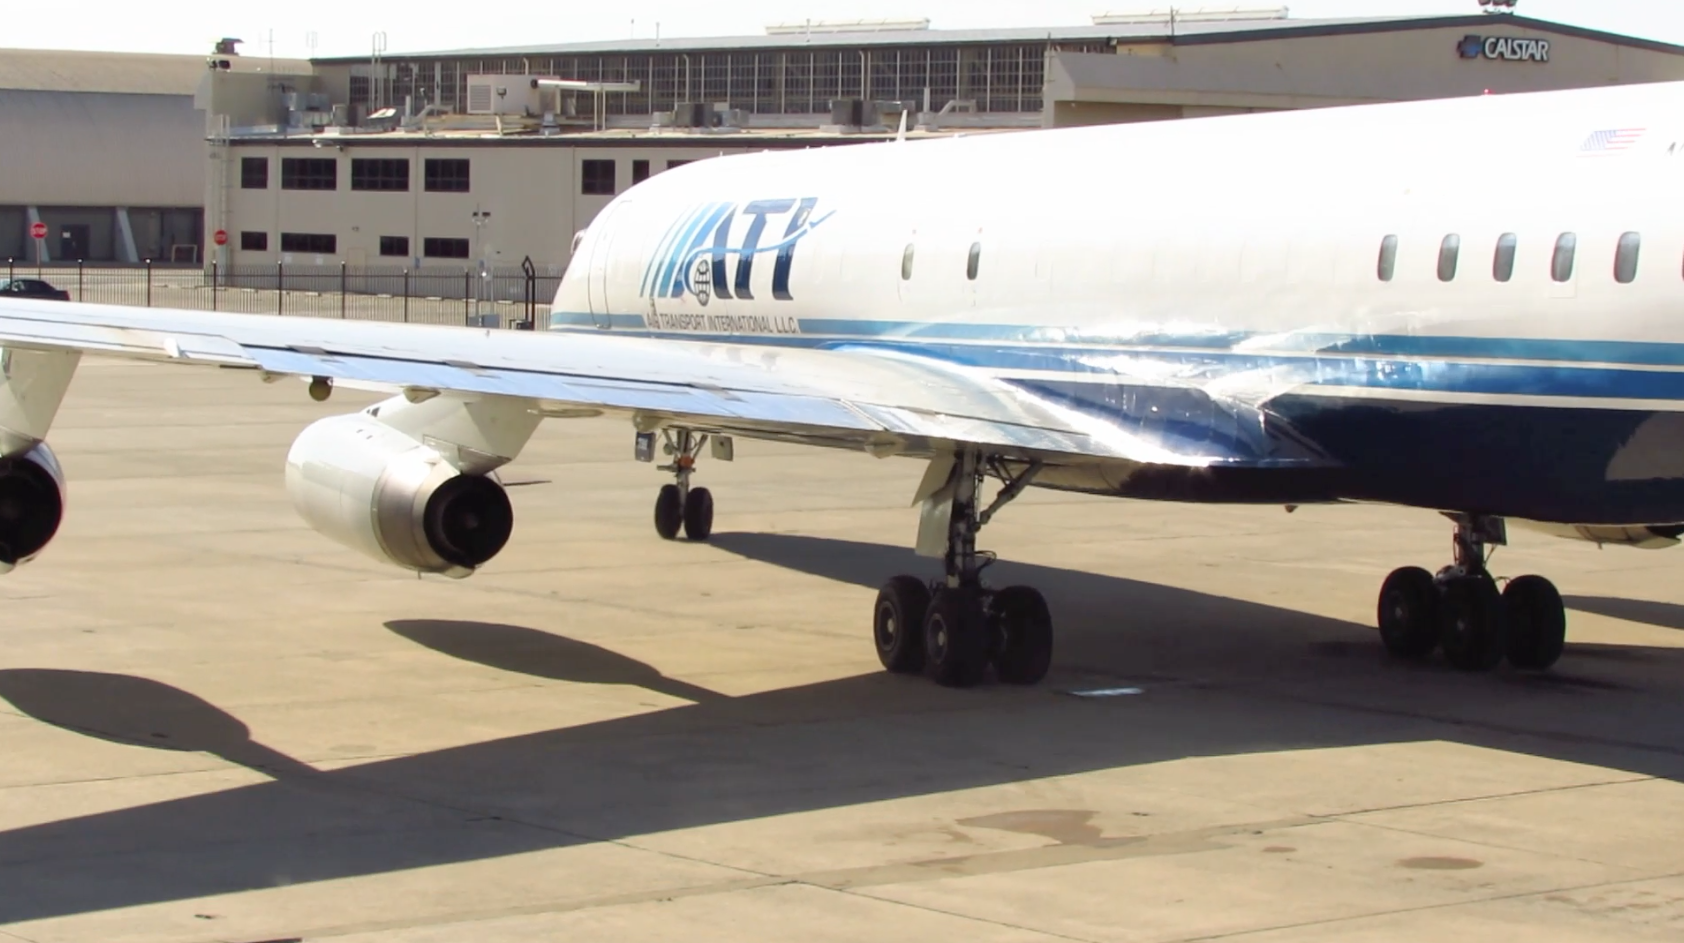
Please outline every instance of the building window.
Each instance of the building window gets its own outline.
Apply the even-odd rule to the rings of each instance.
[[[337,160],[333,158],[282,158],[282,190],[310,190],[331,191],[337,189]]]
[[[358,158],[352,160],[351,190],[374,191],[407,192],[410,188],[410,161],[406,159],[366,159]]]
[[[336,236],[332,234],[288,233],[282,232],[281,237],[281,251],[291,253],[332,254],[336,252]]]
[[[665,167],[669,171],[693,162],[688,159],[671,159],[666,161]]]
[[[1382,240],[1377,263],[1377,277],[1384,282],[1389,282],[1394,278],[1398,241],[1398,237],[1394,235],[1386,235]]]
[[[1514,268],[1517,248],[1517,236],[1513,233],[1503,233],[1497,241],[1493,263],[1493,276],[1496,281],[1505,283],[1511,280]]]
[[[908,243],[904,249],[901,261],[900,271],[902,280],[908,280],[912,277],[913,270],[915,249],[914,244]]]
[[[982,248],[979,242],[975,242],[970,247],[967,259],[966,273],[967,279],[975,281],[979,271],[980,257]]]
[[[634,185],[647,180],[650,175],[650,161],[646,159],[640,159],[632,161],[632,182]]]
[[[389,257],[410,257],[410,239],[406,236],[381,236],[379,243],[379,255]]]
[[[240,235],[240,250],[245,251],[267,251],[268,245],[267,232],[259,231],[242,231]]]
[[[468,159],[426,159],[424,163],[425,191],[430,192],[470,192],[470,168]]]
[[[241,161],[241,189],[268,189],[269,160],[265,157],[243,157]]]
[[[616,191],[616,162],[612,160],[589,159],[582,161],[581,187],[580,192],[587,195],[613,195]]]
[[[426,258],[445,258],[466,259],[470,257],[469,240],[464,238],[440,238],[428,237],[423,240],[423,253]]]
[[[1442,282],[1450,282],[1455,278],[1458,266],[1459,257],[1460,237],[1456,234],[1445,235],[1442,241],[1437,266],[1437,277]]]
[[[1555,282],[1564,283],[1572,280],[1576,250],[1576,233],[1561,233],[1556,243],[1551,262],[1551,277]]]
[[[1637,273],[1641,238],[1637,232],[1626,232],[1620,236],[1617,248],[1614,270],[1616,281],[1622,284],[1628,284],[1634,281]]]

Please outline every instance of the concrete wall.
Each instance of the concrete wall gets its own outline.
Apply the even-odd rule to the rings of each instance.
[[[191,95],[156,95],[0,90],[0,129],[4,129],[4,156],[0,176],[0,204],[78,206],[200,206],[204,197],[204,114],[195,111]]]
[[[568,261],[572,239],[613,197],[579,193],[582,160],[611,158],[617,162],[616,182],[620,192],[631,186],[633,160],[650,160],[652,173],[663,172],[669,160],[699,160],[748,148],[569,145],[565,144],[442,146],[416,143],[349,144],[344,151],[274,142],[238,144],[228,149],[231,156],[226,218],[220,221],[231,237],[223,260],[234,265],[333,264],[343,261],[354,266],[434,266],[459,270],[483,257],[491,266],[516,266],[529,253],[540,269],[559,273]],[[373,192],[351,190],[351,161],[356,158],[404,158],[412,161],[409,192]],[[337,192],[281,190],[282,157],[331,157],[339,162]],[[424,161],[429,158],[468,159],[471,163],[470,193],[440,193],[424,191]],[[476,245],[475,210],[492,214],[478,236],[473,259],[421,259],[424,238],[464,238]],[[324,256],[295,254],[288,260],[281,251],[281,232],[335,234],[338,253]],[[246,157],[267,157],[270,161],[268,190],[240,189],[239,161]],[[411,257],[382,257],[379,253],[381,236],[404,236],[410,240]],[[267,232],[267,252],[240,251],[241,231]]]

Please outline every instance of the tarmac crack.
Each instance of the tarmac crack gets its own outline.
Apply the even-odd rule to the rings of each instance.
[[[1445,910],[1472,905],[1531,899],[1572,892],[1590,891],[1636,884],[1652,881],[1684,877],[1683,871],[1622,880],[1597,882],[1510,893],[1383,910],[1360,914],[1330,917],[1176,939],[1172,943],[1208,943],[1208,941],[1241,939],[1248,936],[1322,926],[1330,926],[1375,918]]]

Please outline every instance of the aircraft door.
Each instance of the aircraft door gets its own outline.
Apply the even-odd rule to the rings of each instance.
[[[615,217],[623,215],[623,211],[630,201],[619,200],[606,207],[591,223],[587,236],[589,251],[587,279],[590,309],[595,327],[606,329],[612,327],[612,310],[609,304],[609,281],[611,253],[615,234],[611,224]]]

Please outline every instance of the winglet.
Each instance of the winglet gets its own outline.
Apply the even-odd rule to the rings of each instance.
[[[900,114],[899,125],[896,137],[896,142],[904,142],[906,139],[907,123],[907,116],[908,112],[903,108]]]

